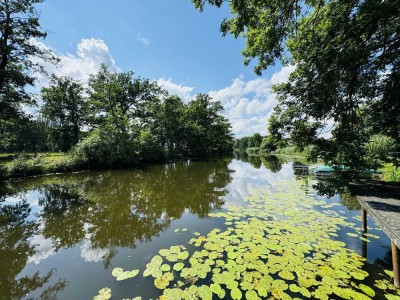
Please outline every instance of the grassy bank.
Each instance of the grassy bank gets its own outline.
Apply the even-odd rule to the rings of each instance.
[[[381,169],[379,170],[382,171],[382,180],[386,181],[399,182],[400,182],[400,167],[398,168],[397,168],[390,163],[385,163]]]
[[[17,154],[6,154],[2,153],[3,161],[0,161],[0,179],[17,178],[60,172],[72,171],[80,169],[78,167],[74,168],[71,163],[71,158],[67,154],[61,153],[41,153],[35,154],[31,153],[15,155]]]

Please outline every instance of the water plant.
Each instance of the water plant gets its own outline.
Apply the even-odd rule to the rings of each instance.
[[[251,196],[244,199],[245,206],[233,206],[224,211],[210,213],[208,217],[224,219],[226,227],[213,229],[204,236],[196,232],[187,245],[175,245],[167,249],[161,249],[146,266],[143,276],[153,276],[155,287],[162,291],[161,299],[222,299],[226,297],[233,299],[303,299],[307,298],[324,299],[340,298],[345,299],[372,299],[379,293],[389,299],[400,299],[400,290],[396,290],[390,280],[390,270],[371,287],[365,279],[370,276],[365,269],[365,259],[337,238],[342,229],[352,230],[346,234],[350,237],[370,241],[366,238],[380,238],[372,234],[364,235],[358,234],[359,230],[352,220],[332,209],[335,205],[306,194],[292,182],[284,182],[277,185],[272,189],[253,191]],[[123,271],[114,269],[113,276],[121,276]]]

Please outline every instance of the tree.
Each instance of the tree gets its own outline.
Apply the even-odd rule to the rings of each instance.
[[[233,140],[232,134],[230,129],[230,125],[226,118],[219,114],[223,111],[223,107],[219,101],[212,101],[212,98],[205,94],[198,94],[195,99],[188,104],[185,111],[185,122],[186,126],[185,130],[186,146],[189,155],[198,157],[207,155],[214,151],[217,152],[226,152],[232,150]]]
[[[60,77],[60,78],[53,76],[49,87],[42,88],[41,95],[43,101],[43,105],[41,110],[44,117],[52,123],[54,127],[59,128],[66,134],[63,135],[65,148],[61,150],[68,150],[79,141],[79,137],[81,129],[85,124],[88,111],[88,105],[86,97],[84,95],[85,90],[81,83],[69,77]]]
[[[35,80],[31,71],[43,70],[37,63],[33,62],[32,57],[39,58],[49,61],[56,62],[55,58],[49,52],[34,41],[35,37],[41,39],[46,37],[46,34],[41,27],[39,23],[38,14],[35,9],[35,5],[42,2],[42,0],[2,0],[0,3],[0,120],[8,120],[21,114],[21,104],[30,104],[33,102],[25,87],[28,85],[33,85]]]
[[[156,82],[152,82],[148,79],[143,79],[139,77],[133,78],[134,72],[124,72],[113,73],[109,70],[106,65],[102,65],[100,70],[96,75],[92,75],[89,80],[89,100],[91,115],[91,125],[94,127],[103,126],[107,124],[115,126],[122,132],[126,132],[139,129],[143,129],[150,126],[155,120],[155,116],[160,106],[160,100],[166,93],[158,86]]]
[[[258,133],[254,133],[249,139],[249,147],[259,147],[261,145],[262,141],[262,136]]]
[[[159,135],[162,146],[166,148],[168,153],[178,152],[182,152],[184,147],[184,120],[185,106],[183,102],[179,97],[175,96],[171,96],[164,99],[162,103],[159,111],[158,120],[155,130]]]
[[[397,113],[398,107],[398,80],[400,73],[400,1],[357,0],[343,1],[332,0],[328,1],[310,0],[302,2],[286,0],[281,1],[267,0],[229,1],[233,17],[221,23],[221,29],[224,34],[230,33],[236,36],[242,35],[246,40],[246,47],[243,51],[246,65],[254,58],[259,59],[254,71],[259,74],[278,59],[285,63],[290,62],[296,64],[296,70],[291,74],[289,82],[275,88],[280,97],[279,107],[281,116],[291,116],[280,123],[291,136],[294,141],[307,141],[315,145],[314,151],[316,155],[331,163],[348,164],[359,168],[364,164],[365,143],[368,139],[364,122],[367,117],[377,120],[384,114],[382,122],[377,121],[378,127],[385,126],[384,130],[394,135],[400,124],[398,118],[389,115],[385,112]],[[323,128],[328,121],[334,122],[331,139],[319,138],[316,131]],[[202,10],[206,3],[220,7],[224,1],[216,0],[193,0],[196,7]],[[364,109],[369,115],[361,113],[361,106],[375,109]]]

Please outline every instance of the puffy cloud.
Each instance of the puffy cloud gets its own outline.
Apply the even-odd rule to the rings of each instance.
[[[90,74],[94,74],[98,72],[101,64],[103,63],[109,66],[111,71],[119,71],[119,68],[116,66],[115,61],[110,53],[109,48],[103,40],[91,38],[89,39],[82,39],[77,46],[77,50],[75,54],[58,54],[51,48],[39,41],[33,40],[31,42],[44,49],[51,51],[53,55],[59,58],[60,62],[57,66],[36,58],[32,58],[33,62],[41,64],[48,74],[54,74],[57,76],[67,76],[72,77],[77,80],[84,82],[88,80]],[[48,77],[42,74],[37,74],[37,78],[38,80],[36,86],[39,90],[42,87],[47,85],[49,81]]]
[[[173,83],[171,78],[167,79],[163,78],[161,78],[157,80],[158,84],[164,88],[166,90],[172,95],[176,95],[180,97],[183,101],[187,103],[188,102],[193,98],[193,95],[191,94],[194,89],[194,87],[185,86],[180,84]]]
[[[139,33],[137,35],[137,40],[144,45],[146,45],[146,46],[150,44],[150,40],[147,38],[143,36]]]
[[[249,135],[258,132],[265,136],[267,129],[267,122],[270,115],[277,102],[276,94],[271,89],[272,85],[287,81],[290,73],[294,71],[295,66],[287,66],[275,73],[269,78],[259,78],[245,82],[242,76],[233,80],[232,84],[225,88],[215,91],[208,92],[213,99],[218,100],[222,103],[225,109],[224,115],[228,118],[231,123],[234,134],[238,137]]]

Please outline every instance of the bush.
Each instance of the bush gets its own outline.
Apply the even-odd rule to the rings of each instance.
[[[389,153],[395,150],[396,144],[395,140],[390,137],[383,135],[374,135],[370,138],[369,142],[365,144],[366,154],[366,160],[369,165],[374,168],[378,168],[388,159]]]
[[[99,168],[132,165],[138,163],[138,154],[136,149],[138,148],[134,141],[129,136],[107,128],[94,131],[87,137],[81,141],[72,149],[69,162],[71,166],[79,167]]]
[[[262,142],[260,146],[261,151],[263,152],[267,152],[269,153],[275,151],[277,148],[277,146],[275,142],[272,137],[273,136],[268,136],[264,138],[263,138]]]
[[[12,163],[9,172],[9,177],[23,177],[36,175],[43,174],[44,170],[42,166],[37,164],[34,164],[27,159],[26,156],[22,155],[15,159]]]
[[[146,163],[164,162],[166,159],[166,153],[165,149],[161,146],[156,137],[152,135],[148,132],[144,131],[145,132],[141,132],[139,139],[139,151],[140,161]]]

